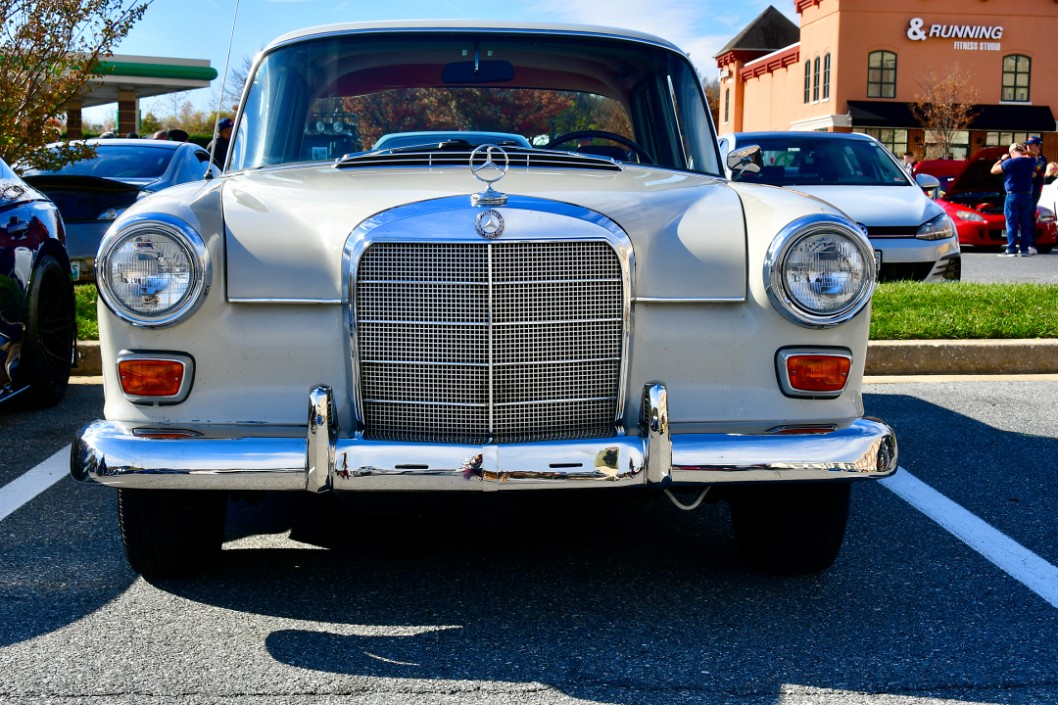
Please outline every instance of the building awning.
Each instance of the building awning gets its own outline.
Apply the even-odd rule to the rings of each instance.
[[[919,124],[912,114],[909,104],[905,102],[885,101],[847,101],[853,127],[889,127],[902,128],[915,127]]]
[[[977,105],[974,109],[976,113],[969,129],[1035,132],[1052,132],[1056,130],[1055,119],[1049,106],[1013,105]],[[848,107],[853,127],[917,128],[922,126],[911,111],[910,103],[894,101],[848,101]]]
[[[1055,119],[1049,106],[1013,105],[976,105],[977,114],[971,124],[971,129],[1037,132],[1050,132],[1055,131],[1056,127]]]

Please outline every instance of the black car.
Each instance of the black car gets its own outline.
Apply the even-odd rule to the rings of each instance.
[[[57,404],[64,395],[70,374],[75,344],[75,312],[69,260],[66,252],[64,225],[58,209],[45,195],[29,186],[4,162],[0,160],[0,403],[16,397],[31,406],[43,407]]]
[[[30,168],[24,172],[26,182],[47,195],[59,208],[67,228],[67,247],[72,265],[72,275],[75,280],[93,280],[96,252],[104,234],[117,217],[140,198],[178,184],[203,179],[208,170],[215,175],[220,173],[211,163],[209,153],[199,145],[162,140],[128,139],[89,140],[96,150],[95,157],[70,163],[50,172]]]

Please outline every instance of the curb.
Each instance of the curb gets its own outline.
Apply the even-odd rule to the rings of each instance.
[[[1048,374],[1058,373],[1058,339],[1032,339],[1028,340],[941,340],[919,341],[869,341],[864,375],[873,376],[923,375]],[[97,376],[103,374],[99,341],[79,341],[77,348],[77,363],[71,374],[76,376]]]
[[[993,375],[1016,374],[1058,374],[1058,339],[1030,339],[1026,340],[939,340],[917,341],[869,341],[865,368],[865,375]]]

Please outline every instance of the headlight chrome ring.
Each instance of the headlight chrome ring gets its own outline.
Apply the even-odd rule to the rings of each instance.
[[[796,219],[782,229],[773,241],[765,257],[763,276],[766,290],[773,307],[791,321],[809,328],[828,328],[847,322],[865,308],[872,296],[877,276],[873,248],[869,241],[852,222],[835,215],[813,214]]]
[[[212,273],[210,257],[201,236],[190,225],[172,215],[155,213],[139,215],[119,222],[104,236],[97,259],[97,281],[101,298],[107,307],[122,320],[139,327],[161,327],[173,325],[186,318],[200,306],[210,288]]]

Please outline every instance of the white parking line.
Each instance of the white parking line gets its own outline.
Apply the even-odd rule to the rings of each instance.
[[[69,474],[69,458],[71,449],[68,445],[21,476],[0,488],[0,522],[42,492]]]
[[[1053,606],[1058,608],[1058,568],[1048,562],[921,481],[901,467],[896,474],[882,480],[882,484],[1012,577],[1020,582]]]

